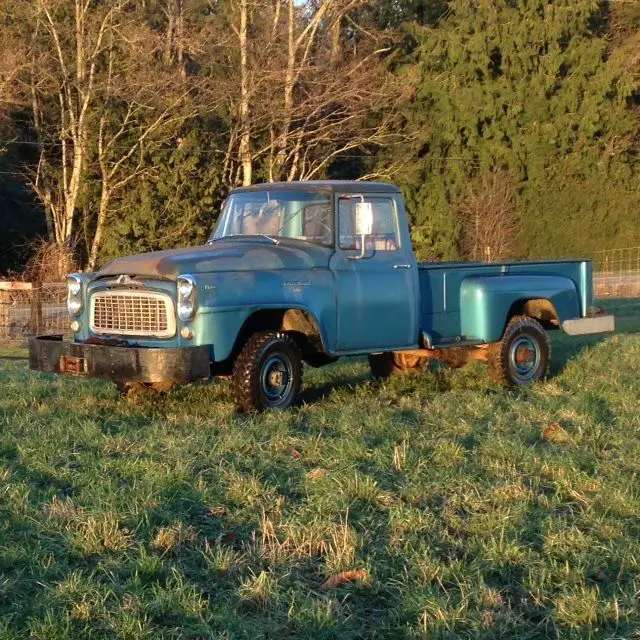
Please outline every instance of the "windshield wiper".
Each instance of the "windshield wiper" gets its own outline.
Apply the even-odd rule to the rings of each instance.
[[[232,238],[236,239],[241,238],[262,237],[266,238],[278,246],[279,240],[269,235],[262,233],[257,233],[255,234],[230,234],[216,238],[208,239],[207,245],[221,240]]]
[[[240,234],[230,234],[222,236],[211,238],[207,241],[207,244],[211,244],[215,242],[230,238],[239,237],[242,235]]]
[[[267,234],[262,233],[258,233],[256,234],[252,234],[250,235],[256,236],[260,236],[266,238],[270,240],[275,244],[278,245],[279,243],[279,241],[275,238]]]

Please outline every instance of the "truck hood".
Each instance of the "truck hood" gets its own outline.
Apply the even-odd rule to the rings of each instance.
[[[226,239],[222,238],[210,244],[196,247],[168,250],[117,258],[111,262],[98,272],[97,277],[125,275],[175,280],[178,275],[230,271],[256,271],[309,269],[327,267],[333,250],[302,241],[289,239],[278,239],[278,245],[267,239]]]

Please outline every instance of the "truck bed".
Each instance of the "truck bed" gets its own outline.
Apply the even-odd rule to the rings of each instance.
[[[587,312],[587,306],[592,294],[592,271],[591,262],[587,260],[559,260],[555,261],[529,261],[492,263],[468,262],[419,263],[418,267],[421,296],[420,323],[423,331],[428,332],[435,344],[456,341],[475,341],[475,336],[465,335],[461,326],[461,294],[464,282],[472,279],[501,278],[513,276],[514,288],[523,288],[523,296],[528,294],[520,284],[516,286],[517,280],[524,281],[526,277],[557,276],[570,279],[575,285],[579,306],[579,315],[584,316]]]

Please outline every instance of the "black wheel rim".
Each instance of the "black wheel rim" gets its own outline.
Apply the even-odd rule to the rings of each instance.
[[[509,362],[511,371],[515,381],[521,384],[529,383],[534,380],[538,371],[541,359],[541,350],[537,341],[532,337],[528,335],[520,335],[513,340],[509,350]]]
[[[291,361],[286,355],[278,353],[268,357],[262,368],[260,380],[261,391],[265,401],[268,406],[278,406],[284,403],[290,394],[293,384],[293,369]]]

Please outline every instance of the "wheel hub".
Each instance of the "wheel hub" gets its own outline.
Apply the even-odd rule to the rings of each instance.
[[[282,386],[286,384],[286,374],[282,371],[272,370],[269,374],[269,380],[268,378],[269,385],[276,387],[278,386]]]
[[[522,346],[518,348],[515,357],[517,366],[525,366],[533,362],[535,358],[535,351],[528,346]]]
[[[514,376],[521,382],[527,382],[534,378],[539,366],[541,355],[540,348],[537,342],[531,337],[527,335],[520,335],[512,343],[509,356],[512,371]]]
[[[290,390],[293,383],[292,366],[290,361],[282,354],[274,354],[265,363],[262,370],[261,381],[261,390],[267,402],[272,405],[276,405],[286,397]]]

